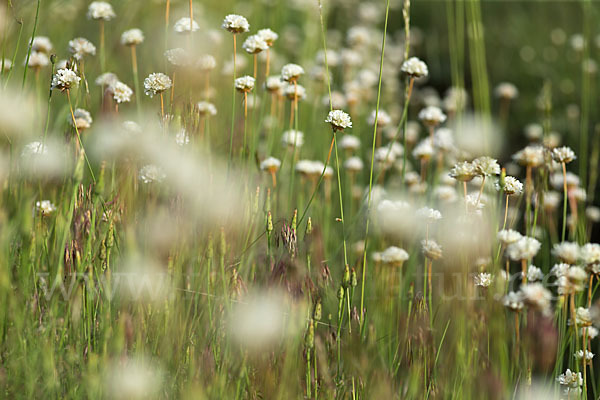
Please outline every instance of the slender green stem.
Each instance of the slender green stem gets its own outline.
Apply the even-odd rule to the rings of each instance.
[[[380,58],[379,75],[377,97],[375,113],[375,121],[372,139],[372,148],[370,172],[367,208],[367,217],[365,231],[363,258],[363,265],[361,285],[360,316],[361,331],[362,331],[365,323],[365,310],[364,306],[365,294],[365,285],[367,265],[368,238],[369,232],[370,213],[372,204],[372,194],[375,152],[375,146],[377,131],[377,122],[379,110],[381,94],[382,78],[385,49],[388,21],[390,4],[390,0],[387,0],[386,9],[381,55]]]
[[[41,0],[37,1],[36,11],[33,29],[32,34],[30,41],[26,58],[24,71],[22,84],[22,88],[24,88],[26,80],[29,62],[32,50],[33,42],[34,39],[36,34],[39,16],[40,6]]]
[[[89,171],[91,176],[95,185],[96,181],[95,176],[92,168],[83,145],[74,115],[70,94],[70,90],[68,88],[66,91],[71,115],[73,124],[81,150],[82,151]]]

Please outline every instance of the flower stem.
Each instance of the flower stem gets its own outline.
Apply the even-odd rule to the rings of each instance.
[[[71,99],[70,94],[70,90],[66,88],[66,92],[68,100],[71,115],[74,128],[77,136],[78,142],[83,152],[86,163],[94,184],[96,183],[95,175],[94,174],[90,163],[88,159],[87,154],[83,146],[78,128],[77,129],[76,118],[75,120]]]

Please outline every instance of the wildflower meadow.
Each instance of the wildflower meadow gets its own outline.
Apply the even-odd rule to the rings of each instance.
[[[6,0],[0,7],[0,399],[499,399],[600,399],[600,375],[596,355],[600,350],[600,206],[599,201],[600,130],[598,77],[600,4],[594,1],[394,0]]]

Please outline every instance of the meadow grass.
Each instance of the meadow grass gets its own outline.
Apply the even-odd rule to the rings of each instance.
[[[0,381],[2,398],[399,399],[519,399],[598,398],[600,389],[593,354],[597,351],[600,256],[597,197],[600,137],[595,114],[598,42],[593,21],[599,14],[594,2],[524,2],[372,0],[223,1],[161,0],[112,2],[8,0],[0,5],[1,50],[0,93]]]

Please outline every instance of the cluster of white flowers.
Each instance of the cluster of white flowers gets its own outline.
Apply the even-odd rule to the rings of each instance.
[[[120,41],[122,45],[129,46],[135,46],[140,44],[145,40],[143,32],[139,29],[135,28],[126,31],[122,33]]]
[[[202,101],[197,103],[197,108],[200,115],[207,116],[214,116],[217,114],[217,110],[214,104],[211,103],[206,101]]]
[[[51,53],[53,49],[53,45],[49,38],[45,36],[36,36],[33,40],[31,45],[32,51],[46,53],[46,54],[50,54]]]
[[[381,262],[391,265],[400,265],[409,259],[409,254],[403,249],[399,248],[395,246],[391,246],[384,250],[381,254]]]
[[[250,36],[246,39],[242,45],[242,47],[247,53],[252,54],[257,54],[268,49],[269,45],[260,35],[256,34]]]
[[[255,80],[256,79],[251,76],[243,76],[235,79],[235,87],[238,91],[243,92],[249,92],[254,88],[255,84]]]
[[[536,239],[528,236],[524,236],[517,241],[511,244],[507,248],[507,254],[510,259],[515,261],[526,260],[530,260],[537,254],[541,247],[541,243]]]
[[[552,151],[552,156],[553,160],[559,163],[569,163],[572,161],[576,159],[576,155],[572,149],[566,146],[555,148]]]
[[[41,68],[48,66],[50,62],[48,55],[45,53],[36,51],[32,51],[30,55],[28,64],[26,65],[30,68],[38,69]],[[27,58],[26,57],[25,62],[27,62]]]
[[[545,161],[544,154],[544,148],[540,146],[535,146],[531,145],[533,146],[528,146],[513,155],[513,159],[520,164],[524,166],[533,167],[538,167],[542,165]]]
[[[261,170],[265,170],[271,172],[276,172],[279,168],[281,166],[281,162],[279,159],[272,157],[268,157],[261,162],[260,165]]]
[[[303,132],[295,130],[288,130],[283,133],[281,140],[284,146],[295,147],[300,148],[304,143],[304,136]]]
[[[73,114],[75,122],[70,114],[67,119],[71,126],[76,126],[79,131],[84,130],[90,128],[93,121],[90,113],[86,110],[79,108],[75,109]]]
[[[152,73],[144,80],[144,84],[145,94],[151,97],[164,92],[171,88],[172,82],[170,78],[166,74],[162,73]]]
[[[498,98],[510,100],[517,98],[519,94],[517,87],[513,84],[508,82],[504,82],[495,87],[494,93]]]
[[[504,185],[501,185],[499,181],[496,185],[496,189],[504,191],[505,195],[513,195],[522,193],[523,189],[523,184],[517,179],[511,176],[505,176],[504,179]]]
[[[556,380],[563,388],[564,395],[570,398],[574,396],[578,396],[582,391],[581,387],[583,384],[583,378],[581,372],[574,372],[567,368],[566,372],[558,376]]]
[[[107,72],[98,76],[95,81],[96,85],[104,87],[109,87],[119,81],[117,75],[111,72]]]
[[[419,111],[418,117],[425,125],[432,126],[436,126],[446,121],[446,116],[440,108],[435,106],[429,106]]]
[[[475,274],[474,281],[476,286],[484,287],[488,287],[492,284],[493,278],[492,280],[492,275],[489,273],[482,272],[476,275]]]
[[[37,211],[43,216],[47,216],[54,212],[56,210],[56,206],[49,200],[44,200],[40,201],[37,201],[35,205]]]
[[[463,161],[454,165],[450,172],[450,176],[455,179],[462,182],[467,182],[473,179],[477,175],[477,171],[474,165],[467,161]]]
[[[329,112],[325,122],[330,123],[334,130],[339,131],[343,130],[347,128],[352,128],[352,123],[350,115],[341,110],[333,110]]]
[[[427,65],[417,57],[412,57],[405,61],[404,61],[401,67],[401,71],[406,74],[412,77],[417,78],[426,77],[429,73]]]
[[[52,89],[58,89],[62,91],[70,89],[78,86],[81,79],[73,70],[64,68],[66,69],[59,69],[53,77],[51,85]]]
[[[283,66],[281,72],[281,79],[287,82],[293,82],[298,80],[300,76],[304,74],[304,69],[299,65],[290,63]]]
[[[352,172],[357,172],[362,170],[364,166],[362,159],[359,157],[353,156],[344,161],[343,167],[349,171]]]
[[[101,1],[93,1],[89,6],[87,15],[89,19],[101,20],[108,21],[116,17],[116,15],[112,7],[109,3]]]
[[[129,86],[122,82],[118,81],[109,86],[109,90],[112,94],[115,101],[120,104],[131,101],[131,97],[133,94],[133,90]]]
[[[421,243],[422,247],[422,251],[426,258],[433,260],[439,260],[442,256],[442,247],[435,241],[430,239],[428,240],[422,240]]]
[[[239,15],[231,14],[226,16],[222,24],[222,28],[223,28],[232,33],[236,34],[246,32],[248,32],[250,26],[247,19]]]
[[[257,33],[257,34],[262,40],[266,42],[269,47],[272,46],[279,36],[276,32],[275,32],[270,29],[266,28],[264,29],[260,29]]]
[[[92,55],[92,56],[96,54],[96,47],[88,40],[80,37],[70,40],[68,44],[69,50],[77,60],[81,60],[84,56],[88,55]]]
[[[185,17],[176,21],[175,25],[174,23],[174,28],[175,32],[180,33],[184,33],[195,32],[199,30],[199,26],[197,22],[195,21],[190,21],[190,17]]]

